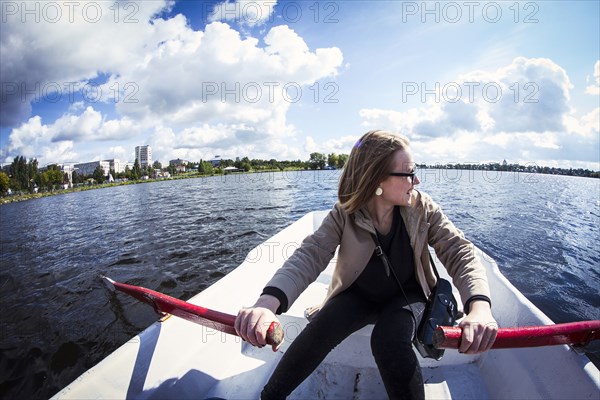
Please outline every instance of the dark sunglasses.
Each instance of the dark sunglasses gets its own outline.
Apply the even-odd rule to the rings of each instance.
[[[416,175],[416,171],[411,173],[393,172],[389,173],[390,176],[406,177],[410,177],[412,183],[414,183],[414,182]]]

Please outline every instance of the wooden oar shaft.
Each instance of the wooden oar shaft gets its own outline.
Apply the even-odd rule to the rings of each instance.
[[[213,310],[192,304],[153,290],[137,286],[117,282],[107,277],[102,277],[106,284],[112,285],[116,289],[152,306],[158,314],[170,314],[207,327],[233,335],[237,335],[234,325],[236,316]],[[266,336],[267,344],[276,347],[282,342],[284,337],[283,330],[279,324],[273,322],[268,328]]]
[[[592,320],[551,325],[518,327],[510,328],[499,328],[496,339],[492,347],[494,349],[509,348],[532,347],[567,344],[574,345],[584,345],[593,340],[600,339],[600,320]],[[433,341],[436,348],[457,349],[460,345],[462,331],[460,327],[455,327],[439,326],[434,333]]]

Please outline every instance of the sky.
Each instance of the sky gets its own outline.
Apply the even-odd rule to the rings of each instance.
[[[164,165],[176,157],[194,162],[220,156],[225,159],[308,160],[311,152],[347,154],[360,136],[371,129],[384,129],[408,136],[416,162],[429,164],[502,162],[600,170],[600,1],[277,1],[273,0],[241,1],[154,0],[150,1],[0,1],[0,163],[9,163],[17,156],[38,159],[40,167],[52,163],[75,163],[117,158],[133,162],[135,145],[151,145],[154,158]]]

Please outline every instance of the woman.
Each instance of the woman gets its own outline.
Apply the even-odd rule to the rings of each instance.
[[[325,300],[309,317],[311,321],[288,348],[261,394],[261,399],[282,399],[289,395],[321,362],[332,349],[350,334],[370,323],[374,323],[371,339],[371,348],[389,398],[424,398],[424,386],[418,361],[412,347],[412,339],[419,324],[426,300],[437,281],[429,261],[428,245],[432,246],[448,271],[464,302],[465,317],[460,324],[463,334],[459,352],[473,354],[488,350],[496,339],[497,325],[492,315],[489,289],[484,268],[478,261],[473,251],[474,247],[447,218],[429,196],[413,189],[419,182],[407,139],[384,131],[371,131],[362,136],[353,148],[340,178],[337,203],[314,233],[306,238],[302,244],[276,273],[264,289],[254,306],[240,310],[234,327],[243,339],[255,346],[265,346],[265,328],[278,319],[275,314],[284,313],[311,282],[324,270],[339,246],[336,268]],[[375,253],[376,241],[380,242],[405,293]]]

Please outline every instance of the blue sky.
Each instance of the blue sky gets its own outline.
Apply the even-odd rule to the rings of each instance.
[[[133,162],[135,145],[150,144],[155,158],[164,164],[177,157],[194,161],[220,155],[225,158],[308,159],[310,152],[347,153],[360,135],[369,129],[386,129],[409,136],[418,163],[482,163],[503,161],[600,170],[600,53],[599,1],[477,1],[473,2],[347,1],[135,1],[25,2],[1,0],[1,58],[0,163],[10,162],[15,156],[37,157],[41,165],[54,162],[79,162],[115,158]]]

